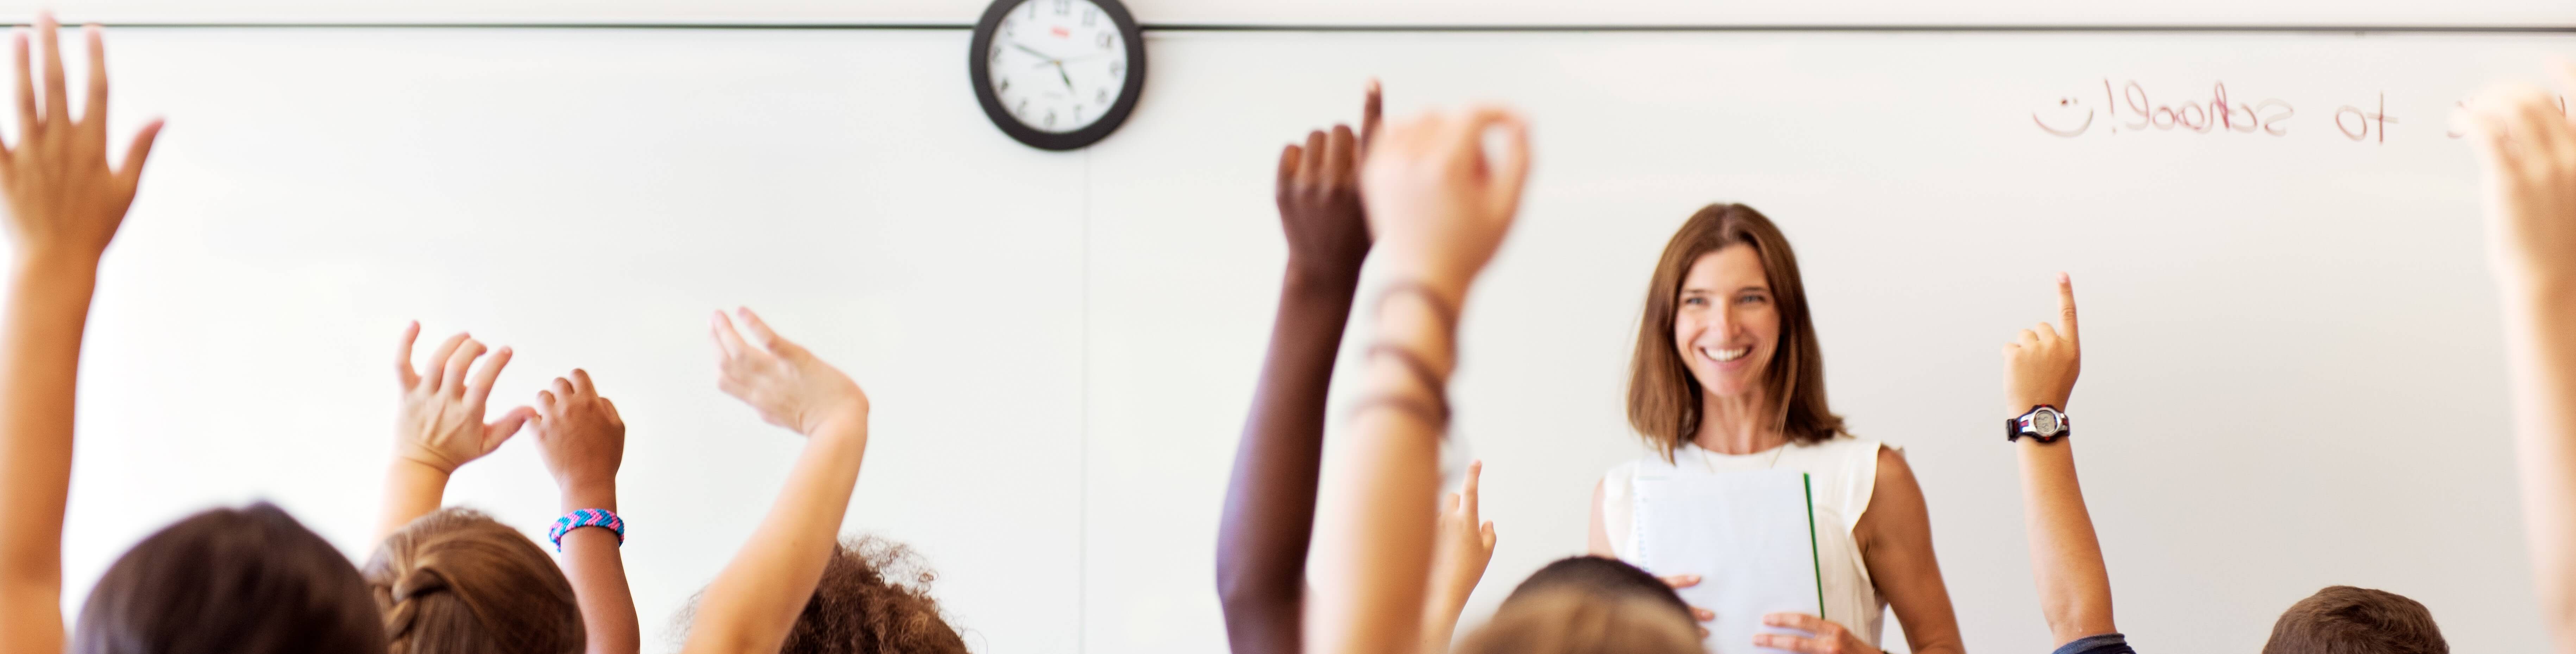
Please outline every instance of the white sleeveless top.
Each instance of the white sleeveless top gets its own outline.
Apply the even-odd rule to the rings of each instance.
[[[1873,495],[1880,442],[1842,436],[1814,445],[1792,444],[1753,454],[1731,455],[1712,452],[1691,444],[1683,444],[1670,465],[1652,454],[1611,468],[1603,477],[1601,515],[1615,555],[1626,560],[1635,549],[1631,524],[1634,484],[1640,472],[1683,467],[1717,472],[1770,469],[1796,470],[1808,474],[1814,490],[1813,503],[1820,527],[1830,525],[1838,528],[1817,530],[1821,582],[1826,618],[1839,624],[1874,648],[1880,643],[1885,603],[1875,590],[1852,533]]]

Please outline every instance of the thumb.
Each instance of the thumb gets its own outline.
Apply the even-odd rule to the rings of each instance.
[[[514,408],[496,420],[486,425],[481,450],[486,453],[494,451],[514,435],[536,415],[534,409],[524,406]]]
[[[1494,523],[1490,520],[1483,523],[1480,530],[1483,545],[1489,549],[1497,542],[1497,537]]]

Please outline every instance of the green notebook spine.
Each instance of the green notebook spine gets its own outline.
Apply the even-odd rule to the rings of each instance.
[[[1811,549],[1811,565],[1815,573],[1818,604],[1818,618],[1823,619],[1832,619],[1824,614],[1825,605],[1821,577],[1820,546],[1816,531],[1813,502],[1812,476],[1801,472],[1802,486],[1807,499],[1807,511],[1810,531]]]

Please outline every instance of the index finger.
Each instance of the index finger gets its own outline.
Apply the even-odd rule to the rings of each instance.
[[[1478,492],[1481,469],[1481,460],[1472,461],[1468,469],[1461,493],[1464,509],[1468,515],[1478,515]]]
[[[398,349],[397,368],[399,380],[403,388],[407,390],[416,385],[420,379],[413,367],[414,346],[421,327],[417,321],[411,321],[403,332]]]
[[[1373,78],[1368,85],[1359,135],[1359,147],[1363,154],[1372,142],[1382,120],[1382,102],[1381,83]]]
[[[572,371],[571,381],[577,392],[584,396],[595,397],[597,393],[590,376],[583,369],[577,368]]]
[[[104,119],[108,102],[108,82],[101,28],[96,22],[84,25],[84,35],[87,42],[89,75],[87,99],[82,124],[104,131]]]
[[[733,327],[729,318],[720,310],[714,312],[711,322],[712,339],[718,344],[720,356],[727,360],[739,358],[744,350],[748,347]]]
[[[2071,284],[2071,278],[2065,271],[2057,274],[2058,290],[2061,308],[2061,327],[2067,341],[2080,342],[2077,326],[2077,312],[2074,294]]]
[[[1761,622],[1766,625],[1795,629],[1815,634],[1823,634],[1829,631],[1832,624],[1817,616],[1793,612],[1778,612],[1765,615]]]

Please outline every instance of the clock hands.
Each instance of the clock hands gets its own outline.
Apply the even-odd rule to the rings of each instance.
[[[1057,59],[1037,50],[1013,41],[1010,45],[1014,48],[1047,60],[1054,63]]]
[[[1054,63],[1069,93],[1073,89],[1073,85],[1070,79],[1069,75],[1066,71],[1061,60],[1054,62]]]

